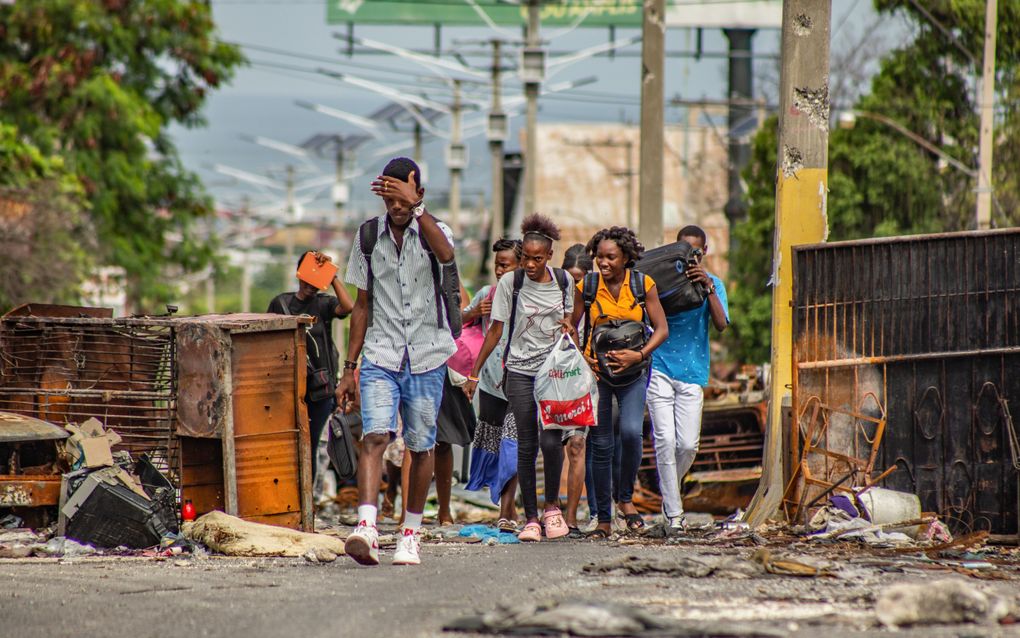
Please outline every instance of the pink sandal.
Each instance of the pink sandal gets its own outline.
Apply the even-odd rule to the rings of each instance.
[[[539,524],[535,522],[528,522],[518,535],[518,539],[523,542],[537,542],[541,540],[541,528]]]
[[[569,534],[569,528],[566,524],[562,516],[562,511],[558,508],[554,508],[543,513],[543,521],[546,537],[550,539],[560,538]]]

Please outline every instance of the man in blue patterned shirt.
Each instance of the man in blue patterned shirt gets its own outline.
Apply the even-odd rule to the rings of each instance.
[[[434,470],[437,421],[447,369],[446,362],[456,350],[445,308],[437,308],[437,289],[432,258],[442,267],[455,261],[451,230],[425,210],[419,167],[407,157],[391,160],[373,184],[371,190],[385,202],[386,214],[368,222],[354,240],[347,271],[347,282],[358,289],[351,320],[347,358],[337,390],[338,403],[349,411],[360,395],[364,447],[358,464],[359,523],[346,542],[346,553],[363,565],[378,565],[377,507],[384,451],[396,433],[398,412],[402,422],[405,446],[411,455],[411,480],[403,529],[392,562],[399,565],[419,565],[420,529],[425,501]],[[362,365],[359,383],[353,377],[360,357]]]
[[[652,422],[658,475],[664,515],[669,519],[667,529],[670,534],[678,534],[686,529],[680,490],[683,479],[691,467],[698,450],[704,398],[703,387],[708,385],[710,368],[709,323],[721,332],[729,325],[727,296],[723,281],[703,268],[699,260],[698,265],[687,267],[686,274],[690,280],[702,286],[708,294],[701,306],[666,317],[670,336],[653,354],[651,376],[647,394],[648,411]],[[699,227],[691,225],[680,230],[677,237],[705,254],[708,250],[706,233]]]

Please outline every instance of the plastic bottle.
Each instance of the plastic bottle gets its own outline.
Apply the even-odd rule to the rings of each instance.
[[[182,509],[181,516],[183,521],[194,521],[196,517],[196,512],[195,508],[190,499],[186,499],[182,505]]]

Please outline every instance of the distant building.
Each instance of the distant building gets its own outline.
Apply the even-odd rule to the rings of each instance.
[[[552,217],[559,225],[564,235],[561,247],[587,242],[596,231],[607,226],[620,225],[637,229],[639,186],[639,129],[636,125],[583,123],[579,124],[538,124],[538,180],[536,198],[537,210]],[[687,224],[697,224],[707,231],[711,251],[709,269],[724,278],[729,270],[725,254],[729,241],[729,228],[723,209],[727,199],[727,153],[725,128],[697,126],[693,117],[691,126],[669,125],[665,130],[664,242],[674,241],[677,231]]]

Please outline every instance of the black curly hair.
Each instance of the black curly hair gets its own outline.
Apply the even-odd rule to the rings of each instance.
[[[545,241],[551,249],[553,242],[560,239],[560,230],[550,218],[538,213],[534,213],[525,217],[521,225],[522,241],[534,240]]]
[[[598,246],[604,240],[614,241],[627,259],[626,267],[631,268],[644,252],[644,247],[630,228],[615,226],[610,228],[600,230],[591,238],[586,247],[588,253],[593,259],[597,256]]]
[[[522,251],[522,241],[518,239],[511,239],[503,237],[497,240],[492,244],[492,252],[497,253],[508,250],[512,250],[517,258],[520,259]]]
[[[590,272],[593,268],[593,260],[587,253],[585,245],[581,244],[574,244],[565,251],[561,268],[567,270],[576,267],[585,273]]]

